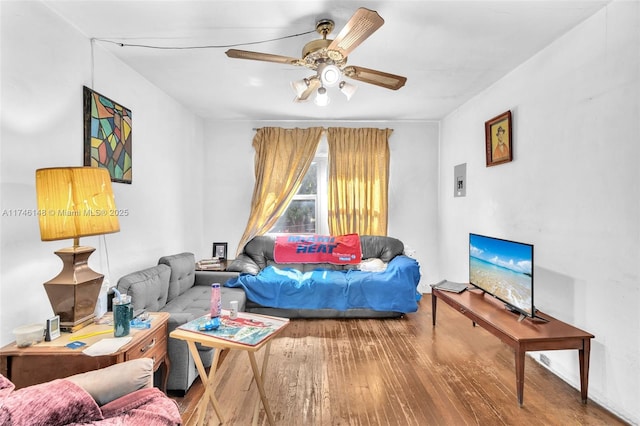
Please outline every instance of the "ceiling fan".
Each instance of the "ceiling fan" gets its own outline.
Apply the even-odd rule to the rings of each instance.
[[[359,45],[383,25],[384,21],[377,12],[364,8],[359,8],[334,40],[327,39],[327,35],[333,31],[335,24],[331,19],[323,19],[317,22],[316,30],[323,38],[314,40],[305,45],[302,50],[302,59],[272,54],[233,49],[227,50],[226,55],[231,58],[246,59],[278,63],[304,67],[314,70],[317,74],[299,81],[292,82],[292,86],[296,94],[295,102],[305,102],[313,92],[317,91],[316,104],[325,105],[329,102],[325,87],[338,85],[340,89],[349,99],[357,87],[342,80],[342,75],[362,82],[393,90],[401,88],[406,82],[406,77],[353,65],[347,65],[347,56]]]

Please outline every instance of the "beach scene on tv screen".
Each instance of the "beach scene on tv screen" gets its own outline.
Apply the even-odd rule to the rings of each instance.
[[[529,245],[479,236],[470,235],[470,259],[469,264],[470,282],[520,310],[531,314],[532,298],[532,249]]]

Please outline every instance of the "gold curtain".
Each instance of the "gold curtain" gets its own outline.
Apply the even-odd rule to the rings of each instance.
[[[362,235],[387,235],[389,162],[390,156],[388,141],[392,129],[354,128],[328,128],[327,139],[329,147],[328,196],[328,210],[329,230],[332,235],[355,233]]]
[[[323,130],[320,126],[307,129],[289,129],[270,127],[266,127],[257,130],[253,140],[253,146],[256,152],[254,169],[255,177],[255,184],[252,198],[250,215],[246,229],[239,243],[237,253],[241,252],[247,242],[256,236],[265,234],[277,221],[279,217],[284,211],[297,191],[314,158]]]

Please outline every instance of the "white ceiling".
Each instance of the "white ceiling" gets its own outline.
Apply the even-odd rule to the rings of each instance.
[[[86,37],[117,42],[95,41],[97,46],[107,49],[150,81],[199,116],[224,120],[438,120],[495,82],[559,37],[606,5],[611,0],[499,1],[406,1],[301,0],[295,1],[225,1],[87,0],[83,1],[47,0],[46,4],[79,29]],[[350,54],[349,64],[406,76],[408,80],[404,88],[394,91],[351,80],[359,88],[349,103],[336,88],[330,88],[331,104],[321,108],[311,102],[300,104],[293,103],[294,94],[289,84],[314,73],[304,68],[280,64],[227,58],[224,53],[228,47],[173,50],[121,46],[117,43],[172,47],[219,46],[273,39],[314,30],[318,19],[327,18],[335,20],[336,28],[329,38],[334,38],[359,6],[378,11],[386,23]],[[299,58],[303,44],[320,36],[314,32],[303,36],[236,48]]]

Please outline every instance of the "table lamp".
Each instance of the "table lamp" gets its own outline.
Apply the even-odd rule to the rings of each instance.
[[[92,270],[87,261],[96,248],[78,245],[80,237],[119,232],[119,225],[109,171],[103,168],[89,167],[65,167],[61,168],[48,168],[36,170],[36,187],[40,232],[42,241],[52,241],[73,238],[73,247],[65,248],[54,252],[62,259],[63,269],[56,277],[44,284],[46,291],[55,314],[60,316],[60,327],[66,331],[75,331],[93,322],[95,308],[104,276]]]

